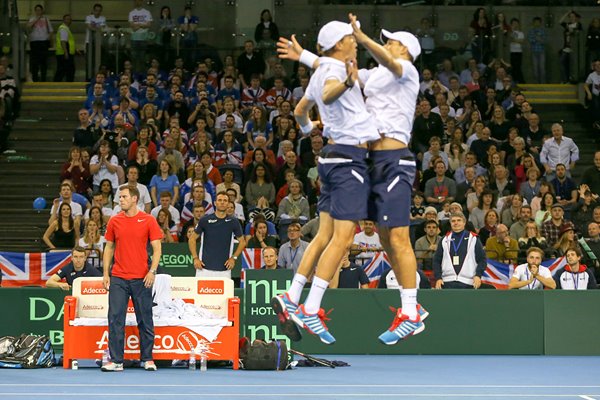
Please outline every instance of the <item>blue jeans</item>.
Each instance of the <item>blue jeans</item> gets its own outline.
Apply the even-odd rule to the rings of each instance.
[[[153,359],[152,354],[154,342],[154,329],[152,311],[153,302],[152,295],[152,288],[145,287],[142,279],[127,280],[113,276],[110,283],[109,294],[108,327],[109,325],[109,348],[111,360],[116,363],[122,363],[124,355],[125,325],[128,301],[131,296],[134,307],[139,330],[141,354],[141,361],[148,361]]]

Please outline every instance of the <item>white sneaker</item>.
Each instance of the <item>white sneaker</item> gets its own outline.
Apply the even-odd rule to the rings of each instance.
[[[119,363],[109,362],[101,367],[101,370],[104,372],[119,372],[123,371],[123,363]]]
[[[147,371],[157,371],[157,367],[154,362],[154,361],[151,360],[149,361],[144,362],[144,369]]]

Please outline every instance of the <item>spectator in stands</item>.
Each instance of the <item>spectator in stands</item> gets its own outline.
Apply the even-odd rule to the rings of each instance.
[[[526,223],[525,227],[525,231],[523,235],[518,239],[519,248],[522,250],[526,250],[532,247],[537,247],[543,249],[547,249],[547,244],[546,239],[542,236],[540,234],[538,226],[535,222],[531,221]]]
[[[476,154],[470,151],[465,154],[465,162],[464,166],[458,169],[454,173],[454,178],[457,184],[460,184],[466,182],[465,173],[465,169],[470,167],[474,168],[475,175],[472,179],[478,176],[486,174],[486,169],[477,163],[477,158]],[[473,182],[471,179],[468,183],[472,184]]]
[[[242,145],[235,140],[232,130],[225,129],[222,134],[223,140],[215,146],[215,165],[218,166],[227,164],[232,165],[237,165],[241,166],[243,149]]]
[[[495,165],[494,170],[494,179],[490,186],[490,190],[495,192],[497,199],[509,195],[516,192],[515,186],[513,182],[509,177],[509,173],[505,166],[500,164],[501,165]],[[494,156],[498,155],[498,161],[500,157],[497,152]]]
[[[178,242],[187,242],[191,233],[190,234],[190,229],[193,230],[198,223],[201,218],[205,215],[205,211],[204,206],[200,203],[195,203],[193,207],[192,218],[183,224],[179,238]]]
[[[139,172],[139,177],[138,181],[142,184],[148,186],[150,183],[154,175],[156,175],[158,168],[158,164],[156,160],[150,158],[147,146],[142,145],[138,145],[134,161],[129,165],[134,165],[138,168]]]
[[[556,165],[555,172],[556,178],[550,182],[554,186],[554,190],[557,202],[562,205],[564,209],[570,210],[577,201],[578,197],[577,192],[577,186],[573,180],[567,176],[566,166],[560,163]]]
[[[560,67],[561,83],[570,83],[578,81],[575,75],[579,72],[571,69],[571,52],[578,52],[578,47],[576,43],[578,33],[583,30],[580,20],[581,16],[577,12],[570,10],[562,16],[559,22],[563,29],[563,48],[559,51],[560,57]],[[579,55],[576,54],[574,57]]]
[[[575,247],[581,249],[579,245],[577,235],[574,226],[566,224],[561,227],[559,234],[559,238],[557,242],[552,246],[553,255],[556,257],[560,257],[566,255],[566,251],[570,248]]]
[[[274,137],[271,124],[267,120],[267,116],[265,111],[259,107],[254,107],[251,115],[244,128],[244,132],[250,148],[258,148],[254,141],[260,136],[266,139],[265,147],[269,148],[273,142]]]
[[[481,138],[477,139],[472,142],[470,146],[470,150],[476,155],[478,161],[479,161],[483,164],[488,158],[488,149],[496,143],[490,138],[491,132],[489,128],[485,126],[481,133]]]
[[[268,229],[267,222],[263,220],[258,220],[253,222],[254,229],[254,233],[248,241],[246,247],[247,248],[260,248],[265,249],[269,247],[277,247],[277,237],[272,235],[268,235]]]
[[[175,22],[172,16],[170,6],[162,6],[160,11],[159,30],[157,33],[157,40],[159,47],[159,55],[162,62],[166,65],[170,65],[172,61],[172,55],[171,40],[173,32],[176,27]]]
[[[53,200],[53,205],[50,212],[50,217],[48,223],[50,225],[61,215],[59,212],[61,204],[68,204],[73,217],[77,225],[79,226],[80,220],[83,214],[82,206],[75,201],[73,197],[73,188],[71,184],[67,181],[60,184],[60,197]]]
[[[438,160],[435,164],[435,170],[436,176],[428,180],[425,185],[425,195],[427,203],[434,206],[439,210],[440,210],[443,203],[447,200],[453,202],[456,196],[456,183],[453,179],[446,176],[446,165],[442,160]]]
[[[593,158],[594,165],[589,167],[585,170],[581,179],[581,184],[587,185],[592,194],[600,195],[600,149],[594,153],[594,160]]]
[[[340,262],[339,267],[331,281],[329,287],[330,288],[368,289],[370,281],[363,268],[353,263],[349,259],[349,252],[347,251]]]
[[[160,201],[158,205],[152,209],[150,213],[154,218],[158,218],[158,212],[162,209],[169,212],[172,221],[175,225],[179,225],[181,217],[178,209],[173,206],[172,199],[172,195],[169,191],[165,191],[160,193]]]
[[[479,198],[478,205],[470,211],[469,221],[473,223],[474,228],[478,231],[485,225],[485,216],[488,211],[495,208],[496,203],[496,199],[494,193],[488,189],[484,189]]]
[[[532,247],[527,250],[527,262],[516,267],[508,285],[508,289],[534,290],[537,289],[556,289],[556,283],[553,279],[551,271],[540,263],[544,257],[544,251],[541,249],[536,247]]]
[[[582,232],[584,227],[593,219],[593,210],[598,204],[598,195],[591,192],[588,186],[584,184],[579,186],[579,200],[575,204],[572,210],[571,217],[573,222],[576,227],[580,227],[580,232]]]
[[[353,243],[351,246],[351,254],[356,257],[357,261],[362,264],[367,260],[375,256],[375,252],[383,251],[383,247],[381,243],[379,234],[376,231],[376,227],[374,222],[370,220],[364,220],[362,223],[362,231],[354,235]]]
[[[272,150],[266,148],[267,139],[263,136],[258,136],[254,142],[255,148],[247,152],[243,162],[243,166],[249,172],[248,168],[252,163],[254,166],[259,163],[266,163],[271,173],[276,165],[276,158]],[[255,154],[259,149],[258,153],[263,153],[261,154]],[[249,175],[245,174],[246,178]]]
[[[543,223],[551,219],[551,211],[552,207],[556,202],[556,198],[552,192],[548,192],[542,195],[540,205],[538,210],[534,216],[534,220],[539,227],[542,227]]]
[[[551,247],[555,245],[558,241],[561,235],[561,231],[567,227],[574,229],[573,223],[564,219],[564,209],[562,205],[556,203],[552,205],[550,215],[551,213],[551,218],[543,223],[541,229],[542,235],[546,238],[548,246]]]
[[[266,9],[261,11],[260,20],[255,29],[254,36],[256,42],[258,42],[264,37],[263,32],[268,30],[270,39],[276,42],[279,38],[279,30],[276,24],[273,22],[270,10]]]
[[[83,195],[88,196],[92,193],[90,185],[91,181],[91,175],[89,169],[89,164],[82,161],[80,147],[74,146],[70,148],[68,160],[63,165],[61,171],[61,180],[68,179],[72,181],[76,192]]]
[[[290,170],[294,172],[295,176],[298,178],[303,175],[302,171],[298,163],[298,159],[296,153],[292,150],[290,150],[285,153],[284,162],[285,162],[278,170],[278,171],[275,183],[278,188],[282,187],[287,181],[285,177],[286,173]]]
[[[484,220],[484,224],[478,232],[479,239],[482,243],[486,243],[489,238],[496,236],[497,228],[500,223],[500,218],[497,211],[494,209],[489,209],[485,214]]]
[[[163,147],[161,151],[158,155],[157,160],[159,164],[159,169],[161,162],[168,158],[172,159],[171,163],[172,163],[171,167],[172,169],[171,173],[175,175],[182,175],[184,171],[185,167],[185,163],[184,158],[181,152],[176,148],[177,142],[171,135],[167,135],[163,143]]]
[[[579,242],[587,257],[590,261],[590,267],[594,266],[595,275],[597,278],[600,271],[600,226],[597,222],[592,222],[588,224],[588,233],[587,237],[582,243],[581,238]]]
[[[485,176],[482,175],[475,178],[473,185],[471,189],[467,191],[466,205],[469,213],[479,205],[480,199],[484,191],[487,190],[487,180]]]
[[[98,154],[92,156],[89,164],[90,172],[93,176],[93,189],[98,191],[101,180],[108,179],[111,183],[113,189],[119,186],[119,179],[117,174],[118,166],[119,166],[117,157],[112,154],[110,143],[106,140],[100,140]]]
[[[97,268],[90,267],[86,262],[86,258],[87,258],[85,249],[79,246],[74,246],[71,251],[71,262],[64,267],[60,269],[46,281],[46,287],[51,288],[59,288],[65,291],[69,291],[71,288],[74,280],[80,277],[98,277],[103,275]],[[65,279],[65,283],[61,281]]]
[[[250,179],[246,186],[245,194],[245,198],[247,202],[248,210],[251,216],[257,213],[261,213],[265,215],[267,219],[273,221],[275,216],[271,206],[275,201],[276,191],[269,172],[265,165],[261,163],[256,165],[251,174]]]
[[[421,269],[428,270],[432,270],[432,262],[433,256],[438,246],[440,240],[438,223],[434,220],[430,220],[425,223],[425,235],[417,239],[415,243],[414,250],[417,261],[421,266]]]
[[[139,170],[137,166],[132,165],[127,168],[127,179],[126,184],[129,186],[133,186],[137,187],[139,194],[137,204],[138,209],[148,213],[150,212],[152,202],[151,197],[147,188],[144,184],[139,183]],[[120,211],[120,207],[117,200],[115,201],[115,205],[113,209],[116,211]],[[120,198],[119,194],[119,190],[118,188],[113,198],[116,200]]]
[[[162,243],[173,243],[178,241],[178,237],[177,226],[172,220],[171,215],[168,211],[164,209],[160,209],[157,214],[156,219],[161,230],[163,234]]]
[[[50,40],[53,29],[51,22],[44,14],[44,9],[41,4],[37,4],[34,8],[34,14],[27,23],[26,27],[29,31],[30,55],[30,69],[32,81],[36,82],[40,81],[45,83],[47,76],[47,65],[48,51],[51,46]]]
[[[277,249],[273,246],[268,246],[261,249],[264,265],[261,266],[261,269],[266,270],[272,270],[283,269],[278,264],[278,258]]]
[[[448,157],[449,170],[453,173],[457,170],[465,165],[465,150],[462,142],[454,141],[450,143],[450,147]]]
[[[177,19],[177,24],[182,35],[181,42],[184,58],[185,67],[191,70],[194,68],[197,60],[198,45],[198,41],[196,29],[199,23],[199,18],[192,14],[192,8],[189,4],[184,7],[184,14]]]
[[[551,182],[554,177],[557,164],[562,164],[566,167],[568,176],[570,176],[570,171],[575,167],[575,163],[579,160],[579,149],[573,140],[563,135],[563,129],[562,125],[556,123],[552,125],[552,135],[553,137],[545,141],[540,152],[540,161],[544,166],[546,179]]]
[[[433,258],[433,268],[436,281],[435,289],[453,289],[457,288],[464,289],[472,288],[477,289],[481,286],[481,278],[486,268],[486,258],[484,249],[476,234],[465,230],[466,217],[461,213],[453,213],[450,218],[450,222],[452,229],[439,243]]]
[[[220,171],[216,168],[214,166],[212,154],[209,152],[205,152],[200,155],[200,159],[206,171],[208,179],[214,183],[214,185],[218,185],[218,184],[222,183],[222,177]]]
[[[539,17],[534,17],[532,23],[532,27],[528,32],[528,40],[532,59],[532,63],[534,82],[541,84],[546,83],[545,49],[546,37],[546,31],[542,24],[542,19]]]
[[[152,14],[148,10],[143,8],[143,0],[134,0],[134,9],[129,12],[128,19],[129,25],[132,30],[131,39],[131,58],[133,65],[133,70],[136,72],[140,72],[144,70],[146,59],[146,53],[149,35],[149,29],[153,21]]]
[[[487,258],[505,263],[516,264],[519,250],[519,246],[517,241],[508,235],[508,228],[503,224],[499,224],[496,229],[496,236],[488,237],[485,247]]]
[[[205,200],[212,204],[218,192],[214,183],[209,179],[203,164],[199,161],[194,161],[191,177],[185,180],[183,184],[180,185],[179,195],[181,203],[188,202],[188,195],[191,191],[193,186],[200,184],[204,185],[206,196]]]
[[[261,80],[266,68],[265,62],[259,53],[255,52],[253,40],[247,40],[244,44],[244,53],[240,54],[237,60],[237,64],[239,72],[239,77],[241,81],[243,88],[245,88],[250,84],[252,74],[257,74]]]
[[[512,222],[509,229],[509,233],[512,238],[518,240],[526,234],[527,223],[532,222],[532,211],[530,205],[522,205],[522,199],[519,195],[514,195],[511,202],[511,206],[510,215],[507,215],[506,219]],[[513,209],[517,206],[516,203],[520,201],[521,202],[518,206],[518,210],[519,210],[517,215],[518,219],[514,219],[513,213]],[[507,210],[503,211],[503,224],[504,222],[504,214]]]
[[[587,77],[585,81],[584,88],[586,94],[586,98],[590,103],[591,107],[589,113],[592,121],[595,121],[599,119],[600,111],[600,59],[593,60],[593,70]]]
[[[567,265],[556,272],[554,278],[558,289],[567,290],[584,290],[597,289],[597,284],[593,272],[585,265],[581,264],[582,254],[579,248],[573,247],[567,250],[566,255]]]
[[[309,244],[301,239],[301,224],[294,222],[288,225],[287,232],[289,241],[280,246],[279,250],[278,263],[282,268],[290,269],[296,272],[305,251]]]
[[[58,208],[58,216],[50,221],[48,227],[43,236],[43,240],[50,250],[65,249],[73,248],[77,243],[79,239],[79,223],[74,220],[72,213],[71,205],[68,203],[63,201]]]
[[[159,204],[158,199],[159,194],[162,198],[162,192],[168,192],[171,196],[171,205],[177,204],[179,197],[179,182],[175,173],[175,168],[169,158],[164,158],[160,163],[158,172],[152,179],[149,185],[152,201],[155,206]]]
[[[429,140],[434,136],[442,137],[443,133],[443,123],[439,115],[431,112],[431,105],[427,100],[423,100],[419,103],[421,114],[415,118],[413,126],[412,146],[415,153],[425,153],[429,146]]]
[[[448,162],[448,155],[441,150],[441,141],[440,137],[434,136],[429,140],[429,147],[428,151],[423,154],[422,165],[422,171],[428,168],[430,161],[433,157],[437,156],[441,157],[447,169],[449,165]]]
[[[90,117],[89,112],[83,108],[78,111],[78,116],[80,124],[75,130],[73,134],[73,144],[81,148],[85,147],[89,148],[93,148],[98,140],[100,136],[98,130],[95,125],[90,123]]]
[[[289,182],[289,193],[279,204],[276,220],[281,226],[281,224],[285,225],[292,221],[298,221],[302,224],[307,222],[310,216],[309,205],[308,201],[304,195],[302,181],[295,179]]]
[[[520,186],[520,195],[526,200],[528,204],[531,204],[533,199],[539,194],[541,186],[541,182],[539,181],[540,175],[540,170],[535,167],[530,167],[526,172],[527,181],[523,182]]]
[[[147,148],[148,157],[153,160],[156,160],[158,156],[156,144],[150,139],[150,128],[146,125],[141,126],[137,136],[137,139],[129,145],[128,154],[128,159],[130,162],[136,160],[138,146],[142,145]]]
[[[230,169],[225,169],[222,176],[224,181],[216,186],[216,193],[230,189],[235,190],[237,194],[235,200],[238,203],[242,201],[243,197],[241,194],[241,189],[238,183],[234,182],[234,172]]]
[[[195,204],[200,204],[204,207],[205,215],[214,213],[214,209],[212,201],[213,200],[209,201],[206,199],[210,196],[205,193],[204,185],[200,182],[194,182],[191,193],[185,197],[186,199],[184,202],[181,213],[181,219],[184,223],[193,218],[193,209]]]
[[[104,237],[100,231],[99,227],[96,221],[92,219],[88,219],[85,224],[85,227],[83,237],[78,240],[78,245],[86,250],[87,260],[88,263],[97,268],[102,268],[102,257],[105,241]]]
[[[65,14],[62,19],[62,23],[58,28],[56,35],[55,47],[56,61],[57,59],[56,70],[54,78],[54,82],[61,82],[64,78],[68,82],[73,82],[75,74],[75,63],[74,59],[75,53],[75,40],[70,28],[72,22],[72,18],[70,14]]]

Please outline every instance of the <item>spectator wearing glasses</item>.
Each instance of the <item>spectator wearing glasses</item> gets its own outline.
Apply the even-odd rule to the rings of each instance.
[[[282,268],[291,269],[296,272],[305,251],[309,244],[301,239],[301,224],[293,222],[289,225],[287,231],[289,241],[282,245],[279,250],[278,263]]]

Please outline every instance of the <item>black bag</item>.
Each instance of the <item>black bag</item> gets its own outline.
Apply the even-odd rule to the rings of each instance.
[[[240,339],[240,360],[242,364],[242,368],[248,370],[284,370],[288,368],[288,352],[286,342],[282,340],[267,342],[258,339],[251,343],[247,337]]]
[[[51,367],[54,363],[54,353],[50,339],[46,336],[40,335],[32,335],[24,334],[19,337],[8,336],[0,337],[0,367],[20,369],[41,368]]]

